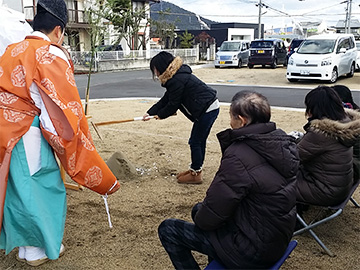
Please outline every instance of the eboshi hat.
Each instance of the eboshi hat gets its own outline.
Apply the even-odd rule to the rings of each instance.
[[[67,9],[66,4],[64,1],[65,0],[38,0],[37,4],[44,8],[44,9],[57,18],[66,26],[68,19]]]

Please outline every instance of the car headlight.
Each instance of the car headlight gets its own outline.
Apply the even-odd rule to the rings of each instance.
[[[294,61],[292,57],[290,57],[290,59],[288,61],[288,65],[294,65]]]
[[[327,59],[323,59],[321,62],[321,66],[325,66],[333,64],[332,63],[331,58],[325,58]]]
[[[237,55],[233,55],[232,59],[233,57],[233,60],[237,60]]]
[[[219,55],[216,54],[215,59],[215,60],[219,60]]]

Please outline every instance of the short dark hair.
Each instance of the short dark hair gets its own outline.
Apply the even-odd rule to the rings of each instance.
[[[65,26],[63,22],[43,8],[41,5],[37,5],[37,13],[35,17],[34,18],[32,26],[35,32],[36,31],[40,31],[46,34],[47,34],[51,33],[56,26],[60,26],[62,31],[64,30]]]
[[[150,69],[153,75],[154,78],[155,74],[154,68],[161,74],[163,73],[174,59],[175,57],[171,54],[165,51],[162,51],[156,55],[151,59],[150,64]]]
[[[236,93],[232,99],[230,109],[231,114],[236,117],[239,115],[246,118],[248,121],[246,125],[258,123],[266,123],[270,121],[271,115],[271,110],[270,105],[266,97],[259,93],[252,91],[245,91],[247,90]]]
[[[307,94],[305,98],[306,112],[313,119],[319,119],[326,118],[334,120],[342,120],[346,118],[346,114],[341,100],[339,96],[332,87],[324,86],[318,86]]]
[[[346,103],[350,103],[353,109],[358,110],[359,108],[359,107],[353,100],[352,94],[350,90],[347,86],[343,85],[336,85],[332,87],[337,93],[342,101],[342,102]]]

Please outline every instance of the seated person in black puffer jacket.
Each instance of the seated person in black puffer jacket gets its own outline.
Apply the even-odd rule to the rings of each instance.
[[[356,142],[360,134],[360,114],[354,110],[344,110],[342,102],[338,95],[333,88],[325,86],[319,86],[308,93],[305,98],[306,114],[308,117],[308,123],[304,126],[305,134],[298,144],[298,148],[300,160],[300,165],[297,180],[297,200],[299,203],[324,206],[331,206],[336,205],[344,201],[348,194],[353,184],[353,146]]]
[[[332,87],[337,93],[342,101],[344,107],[347,114],[352,118],[353,118],[351,115],[357,116],[360,111],[360,107],[354,102],[353,97],[351,91],[347,86],[343,85],[336,85]],[[360,180],[360,139],[357,139],[356,142],[353,147],[353,169],[354,173],[353,174],[354,183]]]
[[[168,219],[162,222],[158,229],[159,237],[173,264],[176,269],[200,269],[191,252],[193,250],[205,254],[223,264],[229,269],[265,269],[273,265],[284,253],[291,239],[296,220],[296,178],[299,162],[295,139],[276,127],[275,123],[270,122],[271,110],[267,99],[262,95],[255,92],[243,91],[238,93],[233,97],[230,108],[230,124],[232,128],[221,132],[217,134],[223,154],[220,167],[213,180],[202,203],[196,204],[192,212],[194,223],[176,219]]]

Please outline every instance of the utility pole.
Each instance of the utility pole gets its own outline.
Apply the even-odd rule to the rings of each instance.
[[[261,31],[262,33],[261,28],[261,16],[262,2],[263,1],[259,0],[258,6],[259,8],[258,23],[258,37],[260,40],[261,36]]]
[[[352,4],[352,0],[347,0],[340,3],[347,3],[346,12],[346,16],[344,28],[344,32],[347,33],[351,33],[351,12]]]
[[[352,0],[348,0],[348,5],[347,3],[348,9],[348,29],[347,33],[350,34],[351,32],[351,14],[352,4]]]

